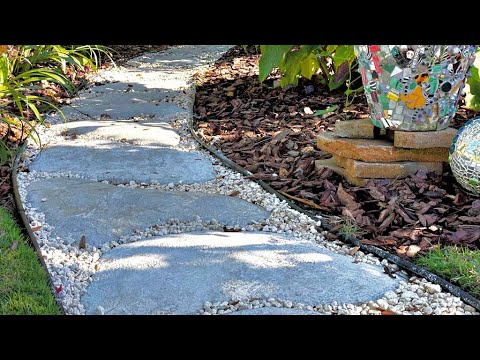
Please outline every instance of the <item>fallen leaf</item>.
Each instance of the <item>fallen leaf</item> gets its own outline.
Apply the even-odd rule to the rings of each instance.
[[[396,278],[396,274],[395,276],[389,268],[387,268],[389,267],[384,265],[383,267],[384,269],[384,273],[386,273],[389,277],[394,278]]]
[[[406,255],[410,257],[412,257],[416,255],[421,249],[421,247],[417,245],[410,245],[406,251]]]
[[[353,256],[359,251],[360,247],[361,246],[356,246],[349,250],[349,255]]]
[[[398,255],[400,256],[405,255],[406,251],[408,247],[409,246],[402,245],[400,246],[396,249],[397,256]]]
[[[313,208],[318,209],[323,209],[325,208],[318,205],[311,201],[306,200],[292,195],[286,193],[281,191],[278,192],[289,198],[300,202]]]
[[[277,133],[272,140],[272,143],[277,143],[287,136],[292,132],[289,128],[288,128]]]
[[[288,170],[284,168],[280,168],[279,171],[279,176],[283,178],[287,177],[289,175],[289,171]]]
[[[41,227],[43,226],[40,225],[32,227],[32,231],[35,232],[39,231],[39,230],[43,228]]]
[[[345,191],[342,185],[342,183],[339,183],[337,190],[337,195],[341,203],[346,206],[348,210],[354,210],[359,208],[361,206],[355,201],[354,197]]]
[[[79,249],[86,249],[86,239],[85,235],[82,235],[82,236],[79,243]]]
[[[229,195],[228,193],[228,196],[235,197],[239,195],[240,193],[240,191],[234,190],[236,191],[232,191]]]
[[[381,310],[381,315],[397,315],[397,313],[391,311],[385,310]]]
[[[370,239],[365,239],[361,240],[361,243],[368,245],[381,246],[392,246],[397,244],[396,240],[392,237],[386,236],[377,236],[376,238],[369,240]]]

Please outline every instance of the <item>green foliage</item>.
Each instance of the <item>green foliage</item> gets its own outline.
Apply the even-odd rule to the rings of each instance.
[[[274,69],[278,67],[282,76],[277,84],[285,88],[288,85],[297,85],[300,77],[302,76],[308,79],[315,78],[318,82],[327,87],[331,91],[339,88],[343,85],[347,86],[346,94],[348,103],[348,96],[351,94],[361,90],[363,88],[352,89],[352,83],[360,77],[352,81],[352,71],[356,65],[356,60],[353,45],[301,45],[297,46],[291,45],[261,45],[261,51],[262,55],[259,64],[259,79],[262,83]]]
[[[439,248],[431,250],[426,254],[417,259],[417,264],[424,267],[430,271],[457,283],[464,289],[468,291],[476,297],[480,297],[480,251],[467,249],[462,247],[454,247],[448,246],[441,249]]]
[[[332,91],[346,85],[345,95],[347,96],[346,105],[350,103],[350,96],[362,91],[363,87],[354,87],[360,77],[358,73],[354,79],[352,75],[357,65],[353,45],[260,45],[262,55],[259,64],[259,81],[264,82],[274,69],[278,68],[282,76],[276,84],[282,87],[298,85],[298,80],[302,76],[308,79],[314,78]],[[476,111],[480,111],[480,51],[479,49],[475,63],[471,71],[472,76],[467,80],[466,89],[466,107]]]
[[[87,66],[96,71],[103,55],[111,59],[109,51],[106,47],[86,45],[64,47],[59,45],[22,45],[16,46],[0,45],[0,122],[21,127],[27,125],[28,134],[35,140],[35,125],[32,120],[43,123],[43,113],[50,110],[56,110],[64,117],[52,98],[44,90],[46,84],[55,83],[62,87],[67,93],[72,94],[75,90],[75,86],[69,76],[73,79],[75,74],[72,68],[84,70]],[[1,142],[0,149],[0,164],[4,163],[9,156],[5,143]]]
[[[264,81],[275,67],[278,67],[285,57],[286,53],[292,49],[293,45],[277,45],[273,46],[269,45],[261,45],[261,51],[262,55],[259,61],[259,76],[260,82]]]
[[[468,108],[476,111],[480,111],[480,77],[479,73],[480,63],[480,49],[477,49],[476,55],[476,59],[472,67],[471,72],[471,77],[467,79],[465,90],[466,94],[465,100],[465,104]]]
[[[48,314],[53,315],[60,314],[60,310],[57,305],[49,287],[46,274],[39,261],[33,249],[27,245],[21,231],[9,213],[4,209],[0,207],[0,315]]]

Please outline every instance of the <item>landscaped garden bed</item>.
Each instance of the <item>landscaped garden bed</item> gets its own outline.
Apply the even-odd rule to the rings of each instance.
[[[283,89],[272,85],[279,77],[274,74],[261,84],[258,78],[258,62],[260,55],[255,48],[245,49],[239,46],[230,51],[209,71],[197,76],[198,84],[194,114],[196,130],[211,144],[236,163],[252,173],[252,177],[263,181],[304,209],[321,215],[333,228],[326,236],[330,241],[338,240],[340,235],[354,235],[365,244],[377,246],[398,256],[415,262],[431,250],[452,246],[460,246],[476,251],[480,246],[480,199],[465,192],[456,182],[446,162],[442,174],[428,173],[420,171],[405,178],[371,180],[364,186],[353,186],[329,169],[316,170],[314,161],[332,156],[318,149],[316,143],[318,133],[331,130],[336,121],[369,118],[365,95],[359,93],[349,105],[345,107],[345,94],[341,91],[330,91],[312,80],[301,78],[298,85]],[[478,295],[480,269],[477,262],[472,268],[477,281],[462,283],[453,271],[451,277],[445,272],[440,274]],[[450,126],[457,129],[476,113],[461,106]],[[420,262],[430,270],[435,270],[426,259]]]

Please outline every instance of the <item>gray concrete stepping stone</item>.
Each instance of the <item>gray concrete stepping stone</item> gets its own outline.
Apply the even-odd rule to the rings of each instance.
[[[242,310],[224,314],[225,315],[321,315],[317,312],[297,309],[286,308],[266,307],[261,308]]]
[[[163,147],[173,147],[179,144],[180,138],[170,124],[163,122],[157,122],[149,119],[135,120],[119,120],[115,121],[109,120],[91,120],[86,118],[50,126],[52,130],[57,134],[62,134],[65,130],[67,135],[71,135],[75,133],[83,139],[107,139],[127,142],[134,145],[143,145]]]
[[[216,175],[212,163],[202,153],[194,151],[190,152],[173,149],[136,146],[119,142],[113,142],[98,140],[91,140],[87,142],[79,140],[72,140],[61,144],[53,144],[42,150],[30,167],[30,169],[40,172],[72,172],[92,179],[107,180],[113,183],[127,183],[131,181],[150,183],[154,180],[161,184],[176,183],[180,181],[184,183],[201,183],[214,179]]]
[[[82,99],[90,99],[101,96],[109,96],[122,95],[129,99],[138,99],[140,98],[144,101],[150,101],[154,102],[159,100],[163,100],[168,98],[172,98],[178,95],[178,92],[168,88],[163,88],[161,84],[157,82],[155,87],[148,87],[136,81],[130,81],[126,82],[117,82],[109,83],[93,86],[82,91],[79,98]]]
[[[236,299],[241,300],[272,297],[313,306],[332,302],[345,303],[355,303],[378,299],[386,292],[398,286],[399,280],[388,277],[381,267],[361,263],[353,264],[352,257],[338,254],[325,249],[314,243],[275,234],[256,232],[226,233],[219,232],[199,232],[159,237],[121,245],[106,253],[100,260],[100,267],[82,300],[88,314],[93,314],[98,306],[103,306],[107,314],[197,314],[205,301],[220,302]]]
[[[163,67],[173,69],[176,67],[187,68],[192,68],[210,64],[214,60],[218,59],[222,54],[232,47],[231,45],[186,45],[164,50],[160,52],[152,53],[145,53],[129,61],[128,64],[137,68],[142,68],[151,66],[158,67]]]
[[[54,227],[52,238],[58,236],[70,243],[78,242],[83,233],[90,245],[99,247],[108,242],[117,240],[122,236],[132,234],[134,229],[143,230],[156,224],[160,224],[171,218],[175,218],[185,221],[193,221],[197,215],[204,220],[216,219],[220,224],[245,226],[253,221],[259,222],[271,215],[265,209],[238,198],[214,194],[195,192],[172,192],[153,189],[129,188],[82,179],[60,177],[44,179],[32,182],[28,185],[26,202],[45,215],[45,221]]]
[[[71,105],[61,109],[67,119],[71,117],[78,117],[80,112],[94,118],[100,118],[102,114],[114,119],[127,119],[133,117],[154,117],[164,119],[164,121],[169,120],[169,116],[185,111],[172,102],[164,102],[165,94],[158,92],[130,92],[126,93],[119,93],[105,94],[95,97],[87,97],[83,93],[79,99],[72,101]]]

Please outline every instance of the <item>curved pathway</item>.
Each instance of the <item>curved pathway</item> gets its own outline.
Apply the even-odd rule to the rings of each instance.
[[[386,275],[378,260],[370,256],[344,254],[349,248],[325,242],[316,222],[297,212],[241,175],[222,166],[195,143],[188,133],[194,98],[193,73],[221,56],[228,46],[180,46],[159,53],[145,54],[132,60],[124,67],[103,71],[96,80],[98,84],[83,91],[63,110],[69,121],[63,124],[56,115],[49,118],[50,127],[41,130],[43,149],[40,153],[32,143],[23,157],[23,170],[18,175],[21,196],[55,285],[55,290],[69,314],[273,314],[379,313],[378,307],[395,306],[379,298],[396,296],[400,282],[399,275],[394,279]]]

